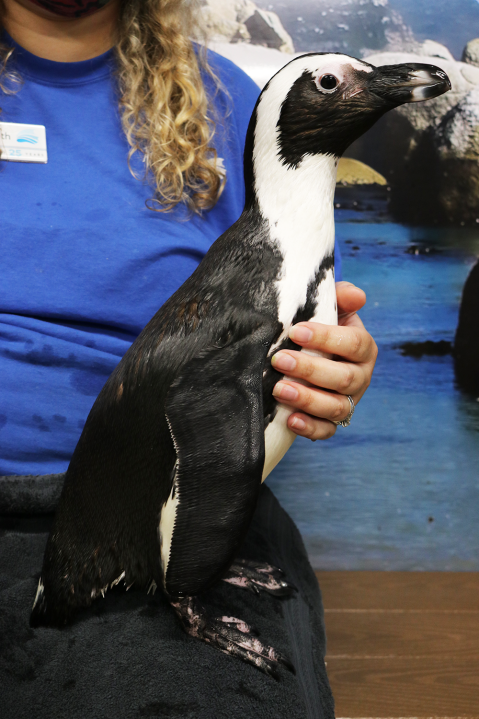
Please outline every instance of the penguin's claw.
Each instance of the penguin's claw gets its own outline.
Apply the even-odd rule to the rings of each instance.
[[[257,594],[261,591],[265,591],[272,595],[284,597],[292,596],[296,590],[296,587],[284,579],[284,572],[280,569],[265,563],[259,563],[246,560],[236,560],[230,567],[223,578],[224,581]]]
[[[176,602],[171,602],[187,634],[202,640],[227,654],[237,657],[254,666],[275,679],[279,680],[278,668],[280,664],[295,674],[295,670],[293,666],[285,656],[271,647],[261,642],[257,637],[257,633],[246,623],[239,619],[232,617],[226,617],[209,619],[203,606],[193,597],[186,597]]]

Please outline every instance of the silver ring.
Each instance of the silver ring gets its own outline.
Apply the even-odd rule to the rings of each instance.
[[[334,424],[339,425],[345,427],[349,426],[350,422],[355,410],[355,405],[353,400],[351,396],[347,396],[348,401],[349,399],[350,406],[350,410],[348,414],[343,421],[333,421]]]

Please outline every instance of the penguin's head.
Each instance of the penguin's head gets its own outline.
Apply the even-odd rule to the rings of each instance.
[[[452,88],[445,72],[439,68],[428,64],[404,64],[376,67],[368,63],[345,55],[332,53],[314,53],[295,58],[272,78],[264,89],[258,101],[254,120],[256,139],[259,130],[263,133],[268,124],[275,139],[278,159],[286,166],[292,168],[298,167],[305,156],[319,154],[340,157],[349,145],[366,131],[387,111],[402,104],[436,97]]]

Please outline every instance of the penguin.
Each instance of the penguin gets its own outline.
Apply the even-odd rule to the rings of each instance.
[[[278,568],[235,559],[253,516],[261,483],[292,444],[295,435],[286,425],[291,409],[276,402],[270,391],[281,376],[271,365],[272,354],[286,347],[300,349],[287,337],[291,325],[303,320],[337,324],[334,270],[334,198],[337,162],[347,147],[389,110],[403,103],[436,97],[451,88],[446,73],[426,63],[379,67],[339,53],[311,53],[293,59],[269,81],[259,97],[249,125],[244,153],[245,203],[243,214],[212,246],[194,272],[153,317],[115,369],[95,401],[70,463],[45,554],[30,623],[63,626],[79,608],[86,607],[117,583],[162,589],[188,633],[273,675],[281,664],[292,670],[288,659],[253,635],[252,629],[237,617],[209,618],[196,597],[220,579],[251,589],[288,597],[294,590]]]

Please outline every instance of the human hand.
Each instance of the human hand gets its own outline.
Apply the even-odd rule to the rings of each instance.
[[[330,355],[332,359],[309,355],[304,352],[283,349],[272,357],[272,364],[274,368],[288,375],[288,379],[280,380],[273,389],[273,395],[282,403],[298,410],[292,413],[288,420],[288,427],[297,434],[314,440],[331,438],[338,428],[333,422],[344,420],[350,411],[349,394],[357,405],[370,383],[377,356],[377,345],[356,313],[366,303],[366,295],[361,289],[348,282],[336,282],[339,326],[333,326],[312,322],[301,322],[291,328],[290,336],[293,341],[305,349],[317,350]],[[295,382],[293,378],[307,381],[312,387]]]

